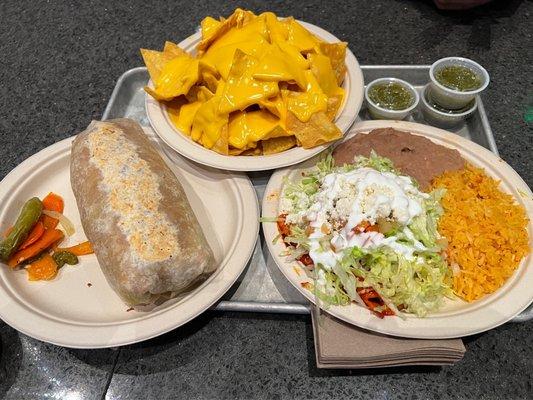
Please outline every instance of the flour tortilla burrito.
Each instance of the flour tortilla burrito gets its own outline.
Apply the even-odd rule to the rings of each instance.
[[[109,284],[128,306],[150,305],[186,291],[193,285],[209,276],[216,268],[214,257],[180,183],[145,135],[141,127],[133,121],[126,118],[102,122],[94,121],[73,142],[71,154],[71,183],[79,210],[84,231],[92,244],[97,258]]]

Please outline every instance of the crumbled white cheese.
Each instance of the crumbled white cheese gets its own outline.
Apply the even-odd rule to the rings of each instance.
[[[385,244],[409,259],[413,259],[413,251],[426,249],[421,242],[416,240],[408,228],[406,234],[414,243],[414,249],[397,242],[395,237],[386,238],[380,232],[370,232],[356,233],[352,230],[364,221],[374,225],[379,218],[391,219],[407,226],[412,219],[423,212],[422,202],[428,195],[419,191],[412,183],[411,178],[387,172],[381,172],[365,167],[346,172],[330,173],[322,179],[320,189],[313,197],[313,202],[306,210],[287,215],[287,222],[296,224],[306,220],[315,231],[309,236],[310,256],[316,264],[320,263],[328,270],[342,258],[344,249],[353,247],[370,248]],[[345,225],[342,229],[335,231],[328,245],[323,244],[326,234],[334,224]]]

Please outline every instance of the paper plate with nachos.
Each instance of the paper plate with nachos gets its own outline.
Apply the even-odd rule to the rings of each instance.
[[[356,119],[362,103],[364,84],[362,72],[356,59],[345,43],[323,29],[290,17],[281,19],[269,11],[259,15],[238,8],[230,17],[217,19],[206,17],[201,23],[201,30],[177,45],[166,41],[163,51],[141,49],[141,53],[151,78],[146,88],[146,110],[150,123],[160,138],[173,149],[191,160],[216,168],[243,171],[268,170],[298,163],[315,155],[343,136]]]

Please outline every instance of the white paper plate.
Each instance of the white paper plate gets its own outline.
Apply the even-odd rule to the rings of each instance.
[[[186,323],[215,303],[232,285],[243,271],[253,251],[259,230],[259,212],[256,194],[249,179],[243,174],[232,173],[201,167],[176,154],[171,161],[163,153],[162,156],[179,178],[220,266],[211,277],[194,291],[179,299],[173,299],[149,312],[127,311],[128,307],[124,304],[107,283],[94,255],[82,256],[78,265],[63,267],[55,279],[47,282],[29,282],[25,270],[13,271],[0,263],[0,318],[16,329],[32,337],[62,346],[78,348],[96,348],[116,346],[137,342],[159,335]],[[22,163],[4,178],[0,185],[0,230],[12,224],[25,201],[34,196],[42,198],[50,191],[60,194],[65,200],[65,214],[76,226],[76,234],[67,242],[72,244],[85,240],[75,199],[70,186],[69,161],[72,137],[55,144],[39,152]]]
[[[413,338],[450,338],[466,336],[488,330],[504,323],[520,313],[533,301],[533,263],[531,253],[520,265],[512,277],[497,291],[479,301],[468,303],[461,301],[448,301],[442,310],[425,318],[410,317],[403,319],[396,317],[388,317],[380,319],[366,309],[354,304],[347,306],[333,306],[324,310],[347,322],[363,328],[390,335]],[[527,185],[511,167],[491,152],[475,143],[454,134],[430,126],[400,121],[369,121],[356,124],[350,131],[348,138],[360,132],[367,132],[373,129],[391,127],[428,137],[437,144],[457,149],[465,159],[474,165],[484,168],[488,174],[501,181],[500,188],[512,195],[518,203],[524,206],[530,218],[528,226],[531,248],[533,243],[533,194]],[[314,295],[301,287],[301,282],[309,281],[302,270],[300,277],[295,271],[296,262],[287,262],[280,254],[286,247],[278,241],[274,245],[271,240],[279,234],[275,223],[263,223],[265,240],[274,259],[282,272],[288,279],[305,297],[314,302]],[[300,171],[315,165],[318,157],[296,166],[277,171],[273,174],[266,188],[263,201],[262,216],[278,216],[279,194],[283,188],[283,178],[296,179],[301,176]]]
[[[307,150],[300,147],[296,147],[277,154],[261,156],[225,156],[205,148],[191,139],[176,128],[169,119],[165,106],[146,93],[146,112],[151,125],[159,137],[169,146],[184,156],[199,163],[217,168],[236,171],[253,171],[274,169],[298,163],[307,159],[327,148],[331,143]],[[345,100],[338,113],[335,123],[344,134],[354,122],[362,105],[364,86],[363,74],[355,57],[351,51],[347,48],[346,59],[347,73],[343,85],[346,93]],[[305,22],[299,21],[308,30],[328,42],[339,42],[339,39],[330,33],[316,26]],[[179,46],[189,52],[193,53],[202,36],[199,32],[181,42]],[[147,85],[152,86],[151,80]]]

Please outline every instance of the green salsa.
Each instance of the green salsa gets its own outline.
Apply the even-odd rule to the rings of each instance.
[[[413,104],[414,98],[410,91],[401,84],[393,82],[383,83],[373,85],[370,89],[368,95],[371,101],[381,108],[392,110],[403,110],[408,108]]]
[[[471,69],[463,66],[453,65],[444,67],[435,72],[435,77],[438,82],[444,86],[451,89],[461,91],[470,91],[478,89],[482,85],[481,78]]]

